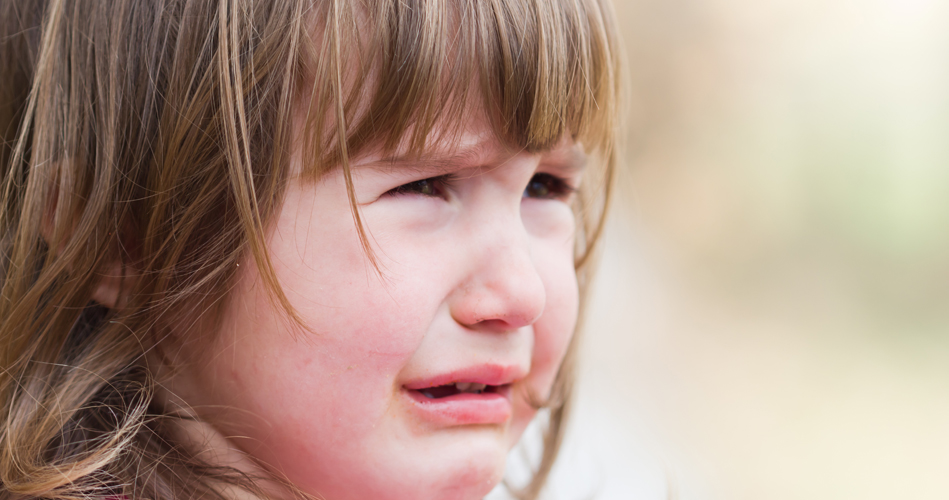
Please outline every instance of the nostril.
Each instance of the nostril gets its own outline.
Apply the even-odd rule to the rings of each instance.
[[[538,320],[545,309],[546,293],[542,286],[532,289],[522,289],[502,288],[486,286],[476,290],[470,288],[457,296],[451,305],[451,314],[457,322],[470,328],[494,331],[512,331],[532,324]]]
[[[503,330],[512,328],[506,321],[498,319],[487,319],[475,322],[473,326],[476,326],[484,329],[493,330]]]

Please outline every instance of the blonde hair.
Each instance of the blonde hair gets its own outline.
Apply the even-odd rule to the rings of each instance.
[[[0,498],[74,499],[124,494],[130,498],[224,497],[220,484],[230,484],[262,494],[251,477],[203,463],[173,439],[167,414],[153,401],[154,383],[143,355],[169,331],[214,316],[232,283],[240,257],[251,252],[275,301],[296,318],[275,277],[264,245],[265,226],[279,206],[287,179],[294,112],[302,104],[307,111],[304,142],[310,176],[342,167],[352,199],[349,159],[375,147],[392,152],[400,143],[420,155],[435,141],[452,139],[452,129],[433,137],[436,123],[461,124],[474,99],[482,105],[498,138],[511,146],[537,152],[551,147],[565,136],[581,142],[602,167],[596,182],[585,182],[576,206],[579,224],[576,266],[581,288],[588,283],[588,258],[600,231],[613,168],[619,87],[617,41],[607,0],[411,0],[345,1],[159,0],[0,0],[0,164],[3,178],[0,211],[0,402]],[[575,335],[546,405],[550,413],[543,457],[531,481],[517,495],[536,499],[548,475],[562,438],[570,399],[577,340]],[[109,309],[95,303],[91,294],[111,263],[122,267],[122,306]],[[356,204],[352,214],[368,251]]]

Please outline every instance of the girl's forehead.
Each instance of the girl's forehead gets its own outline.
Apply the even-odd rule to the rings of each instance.
[[[395,2],[343,2],[338,11],[325,4],[309,37],[315,47],[303,57],[303,93],[311,145],[307,149],[318,161],[308,162],[317,175],[347,160],[371,157],[377,148],[386,152],[375,159],[406,157],[405,151],[412,151],[416,160],[432,157],[449,157],[467,148],[462,144],[448,152],[432,143],[456,144],[458,136],[466,134],[471,122],[481,122],[506,143],[542,156],[558,149],[564,136],[583,141],[586,151],[598,156],[607,156],[613,145],[614,95],[618,89],[609,27],[595,2],[588,5],[572,0],[504,0],[500,2]]]

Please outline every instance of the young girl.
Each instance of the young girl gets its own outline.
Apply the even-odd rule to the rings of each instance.
[[[96,499],[182,498],[479,499],[502,480],[506,456],[540,408],[548,416],[545,451],[531,482],[514,491],[522,498],[537,498],[554,460],[567,418],[576,342],[574,332],[614,160],[618,48],[606,0],[3,0],[0,4],[0,157],[2,161],[0,345],[0,498]]]

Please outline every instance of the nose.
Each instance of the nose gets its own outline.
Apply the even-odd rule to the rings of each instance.
[[[484,224],[482,230],[468,233],[475,236],[461,256],[469,271],[461,285],[454,291],[450,305],[452,317],[459,323],[472,329],[504,332],[530,325],[539,319],[544,310],[546,301],[546,290],[537,265],[531,255],[530,238],[518,216],[516,222],[500,225],[496,219],[490,224]]]

